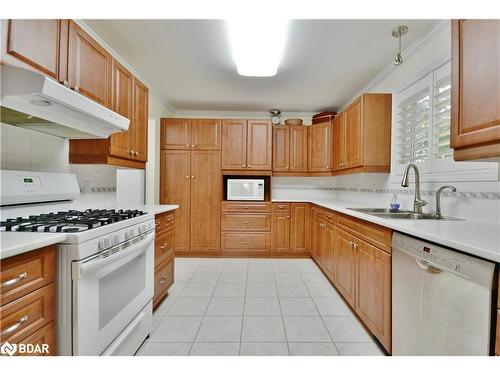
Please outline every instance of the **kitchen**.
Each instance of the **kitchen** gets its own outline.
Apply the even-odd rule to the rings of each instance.
[[[500,21],[493,19],[276,19],[268,28],[250,30],[251,20],[189,19],[1,19],[1,281],[0,307],[2,355],[97,356],[246,356],[500,356],[500,297],[498,291],[500,255],[500,117]]]

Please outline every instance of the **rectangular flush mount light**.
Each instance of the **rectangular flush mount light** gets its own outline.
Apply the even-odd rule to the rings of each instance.
[[[237,67],[237,73],[243,76],[266,77],[275,76],[285,48],[288,20],[273,19],[258,21],[250,19],[235,19],[226,21],[232,55]]]

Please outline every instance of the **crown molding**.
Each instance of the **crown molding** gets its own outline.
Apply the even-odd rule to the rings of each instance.
[[[78,19],[73,19],[74,22],[79,26],[86,32],[111,54],[114,58],[135,76],[141,80],[148,87],[150,94],[157,98],[173,115],[176,113],[175,107],[169,103],[165,96],[158,91],[152,84],[139,73],[125,60],[105,41],[90,27],[82,20]]]
[[[418,39],[402,51],[404,58],[407,59],[421,50],[439,33],[450,24],[450,20],[439,20],[427,34]],[[389,75],[391,72],[397,68],[392,61],[388,65],[352,97],[349,101],[339,108],[338,112],[342,111],[350,105],[355,100],[360,96],[370,90]]]

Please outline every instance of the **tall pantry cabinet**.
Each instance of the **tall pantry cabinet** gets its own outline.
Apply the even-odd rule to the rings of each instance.
[[[190,253],[218,253],[220,249],[220,226],[221,176],[221,153],[220,148],[221,126],[220,120],[164,119],[161,122],[160,204],[178,204],[179,208],[176,212],[175,241],[175,252],[180,255]]]

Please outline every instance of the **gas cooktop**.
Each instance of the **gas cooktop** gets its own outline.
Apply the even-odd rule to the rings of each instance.
[[[70,233],[81,232],[140,216],[145,214],[145,212],[138,210],[88,209],[84,211],[73,210],[54,212],[46,214],[32,215],[25,217],[10,218],[0,222],[0,231],[15,232],[59,232]]]

